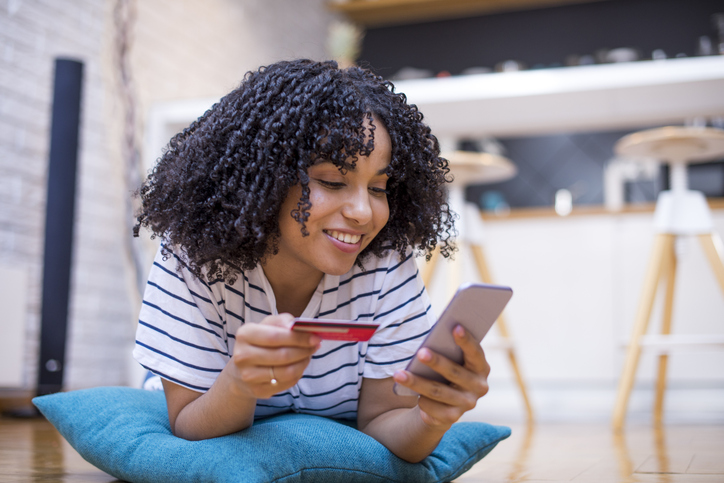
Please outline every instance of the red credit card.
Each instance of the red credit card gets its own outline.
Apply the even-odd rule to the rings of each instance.
[[[292,330],[311,332],[326,340],[349,341],[364,342],[369,340],[379,326],[379,324],[359,323],[348,321],[325,319],[309,319],[295,318]]]

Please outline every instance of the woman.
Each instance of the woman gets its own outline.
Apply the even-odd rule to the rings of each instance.
[[[429,255],[437,245],[445,257],[452,253],[453,217],[446,204],[447,161],[439,157],[439,145],[417,110],[386,81],[358,67],[339,69],[335,63],[300,60],[274,64],[248,74],[240,85],[183,132],[174,137],[140,192],[142,207],[137,221],[163,240],[151,271],[140,316],[134,356],[142,365],[162,378],[172,431],[179,437],[196,440],[229,434],[251,426],[255,418],[291,411],[357,420],[357,426],[406,461],[418,462],[431,453],[447,430],[487,392],[488,365],[481,348],[461,326],[453,332],[466,357],[462,367],[426,349],[416,351],[435,320],[413,256],[415,252]],[[321,341],[317,335],[289,330],[294,316],[378,323],[379,327],[369,342]],[[403,367],[415,356],[453,383],[447,386],[408,373]],[[393,391],[394,382],[415,390],[421,397],[398,397]]]

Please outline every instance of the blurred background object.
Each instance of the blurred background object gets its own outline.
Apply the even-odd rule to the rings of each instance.
[[[359,26],[351,22],[345,21],[333,21],[330,25],[327,40],[327,51],[332,59],[337,60],[340,66],[345,68],[354,65],[359,55],[364,32]]]

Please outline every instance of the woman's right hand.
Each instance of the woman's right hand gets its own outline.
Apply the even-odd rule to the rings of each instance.
[[[261,322],[242,325],[235,334],[235,344],[232,356],[210,389],[204,394],[163,379],[171,427],[175,435],[190,440],[206,439],[232,433],[249,427],[253,424],[256,400],[260,398],[268,398],[294,385],[299,380],[321,342],[319,337],[310,333],[300,332],[290,330],[293,318],[289,313],[267,317]],[[272,374],[277,383],[272,385]]]
[[[294,317],[287,313],[267,316],[259,323],[242,325],[235,334],[235,344],[231,360],[228,365],[232,372],[238,389],[249,397],[264,399],[291,387],[297,383],[311,360],[312,356],[320,347],[321,339],[314,334],[290,330]],[[276,384],[272,384],[272,379],[277,380]]]

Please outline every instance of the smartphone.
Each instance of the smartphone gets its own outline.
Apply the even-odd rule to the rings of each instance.
[[[369,323],[358,323],[350,321],[325,319],[301,318],[295,318],[291,329],[298,331],[311,332],[325,340],[349,341],[364,342],[369,340],[379,326],[379,324]]]
[[[455,342],[452,333],[456,325],[460,324],[480,343],[511,298],[513,293],[511,287],[478,283],[468,283],[460,287],[420,346],[428,348],[436,353],[440,354],[461,365],[464,360],[462,350]],[[407,371],[425,378],[449,384],[445,378],[422,363],[415,356],[406,367]],[[415,391],[395,383],[394,392],[399,396],[410,396],[417,395]]]

